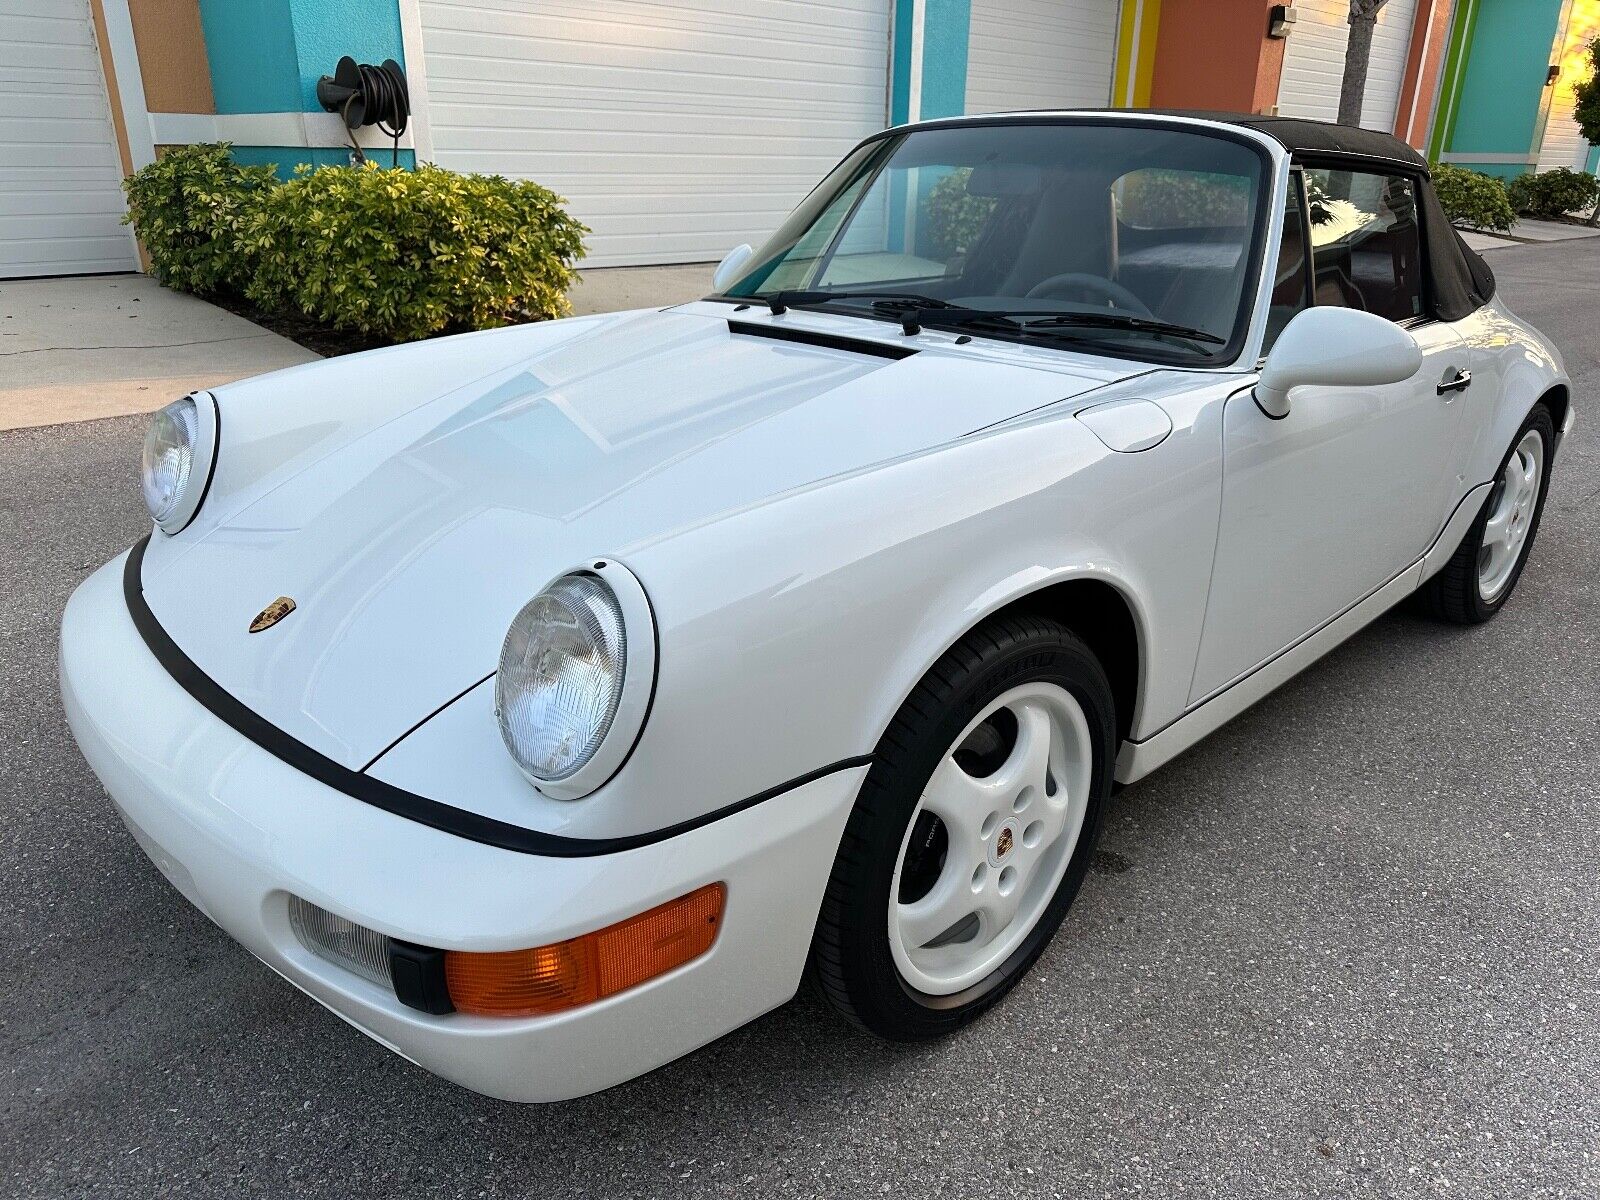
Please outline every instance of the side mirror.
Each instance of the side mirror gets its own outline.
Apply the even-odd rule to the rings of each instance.
[[[734,248],[723,258],[714,271],[712,279],[713,289],[719,293],[738,276],[754,255],[754,248],[746,242]]]
[[[1341,386],[1373,386],[1405,381],[1421,370],[1421,351],[1413,337],[1391,321],[1362,311],[1339,307],[1313,307],[1298,314],[1287,324],[1268,355],[1254,392],[1257,403],[1269,417],[1279,418],[1288,415],[1290,389],[1304,385]]]

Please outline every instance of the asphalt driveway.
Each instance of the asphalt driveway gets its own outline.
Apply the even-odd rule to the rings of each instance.
[[[854,1034],[808,996],[646,1079],[567,1106],[517,1107],[482,1099],[429,1076],[360,1036],[259,965],[177,896],[135,847],[67,736],[55,689],[57,616],[74,584],[147,527],[133,482],[142,418],[0,434],[0,639],[0,948],[0,1195],[580,1196],[1439,1195],[1600,1196],[1600,407],[1600,242],[1493,251],[1504,293],[1560,342],[1577,385],[1578,429],[1557,464],[1542,533],[1515,599],[1489,627],[1463,632],[1392,614],[1193,752],[1117,798],[1100,864],[1040,968],[987,1020],[942,1045],[895,1049]]]

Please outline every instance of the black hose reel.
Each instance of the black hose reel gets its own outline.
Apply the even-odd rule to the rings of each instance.
[[[347,130],[355,161],[366,162],[366,156],[354,136],[355,129],[375,124],[381,132],[393,139],[394,166],[398,166],[398,142],[407,127],[410,111],[409,94],[404,70],[392,59],[386,59],[381,65],[359,64],[350,56],[340,58],[333,76],[323,76],[317,84],[316,95],[322,108],[340,116]]]

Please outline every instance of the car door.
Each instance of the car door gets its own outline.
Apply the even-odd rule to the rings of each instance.
[[[1280,255],[1269,338],[1307,303],[1354,306],[1397,321],[1412,333],[1422,350],[1423,368],[1409,381],[1376,387],[1308,386],[1295,389],[1287,417],[1268,419],[1246,389],[1226,401],[1223,422],[1224,480],[1214,570],[1190,701],[1199,702],[1260,665],[1378,589],[1424,555],[1444,519],[1462,403],[1460,391],[1438,391],[1465,367],[1464,344],[1447,323],[1429,319],[1414,180],[1399,172],[1350,169],[1333,161],[1295,172]],[[1309,265],[1303,265],[1306,234],[1312,247]]]

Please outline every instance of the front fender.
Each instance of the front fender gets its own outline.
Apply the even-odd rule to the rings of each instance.
[[[692,821],[816,772],[870,755],[905,696],[945,650],[985,616],[1038,589],[1072,578],[1102,579],[1130,599],[1146,662],[1138,721],[1154,727],[1177,715],[1187,693],[1204,610],[1220,492],[1218,402],[1231,383],[1183,393],[1172,405],[1175,433],[1153,450],[1123,455],[1107,448],[1067,409],[809,486],[617,553],[650,593],[660,640],[658,685],[650,717],[627,764],[614,779],[585,799],[564,803],[543,798],[519,776],[500,743],[486,683],[412,734],[371,769],[378,778],[452,804],[572,838],[623,837]]]

